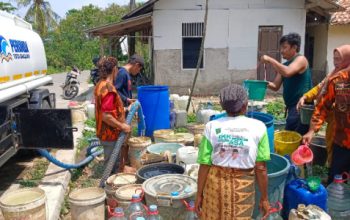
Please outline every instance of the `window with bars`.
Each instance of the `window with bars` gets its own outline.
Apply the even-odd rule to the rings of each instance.
[[[196,22],[198,23],[183,23],[182,26],[182,63],[183,69],[192,69],[196,68],[197,63],[199,55],[201,43],[203,35],[204,23],[200,22]],[[200,68],[203,68],[203,59],[202,57]]]

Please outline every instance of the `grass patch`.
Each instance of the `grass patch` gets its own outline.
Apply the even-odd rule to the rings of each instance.
[[[47,169],[49,164],[49,161],[45,158],[34,159],[34,165],[29,172],[24,175],[23,179],[19,180],[19,184],[24,187],[37,187],[45,175]]]

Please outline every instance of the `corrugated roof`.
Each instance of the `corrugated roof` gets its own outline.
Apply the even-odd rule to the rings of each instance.
[[[344,9],[345,7],[345,11],[337,12],[333,13],[331,17],[330,24],[333,25],[341,25],[350,24],[350,0],[339,0],[337,3],[343,7]]]
[[[120,22],[113,23],[97,27],[89,29],[84,32],[86,32],[92,35],[97,36],[103,35],[104,36],[110,36],[125,35],[129,33],[134,32],[140,31],[144,29],[149,28],[152,26],[152,15],[153,14],[150,13],[146,14],[124,20]]]

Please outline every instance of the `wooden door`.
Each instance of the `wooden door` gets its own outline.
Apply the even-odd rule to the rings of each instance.
[[[274,58],[279,61],[281,60],[280,50],[280,46],[279,41],[282,35],[282,26],[260,26],[259,28],[258,45],[258,62],[257,75],[257,79],[262,80],[264,80],[265,76],[265,74],[264,65],[260,64],[260,57],[263,55],[268,55]],[[266,80],[271,81],[273,81],[276,75],[276,72],[269,63],[266,66]]]

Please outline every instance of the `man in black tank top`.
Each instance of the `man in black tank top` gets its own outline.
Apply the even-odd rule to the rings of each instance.
[[[301,41],[300,35],[295,33],[291,33],[280,38],[281,53],[282,57],[288,62],[282,63],[269,56],[265,55],[261,56],[261,62],[271,64],[274,69],[276,70],[277,74],[273,82],[268,82],[268,88],[274,91],[278,91],[283,83],[283,98],[287,109],[286,130],[296,131],[302,135],[308,131],[309,126],[301,123],[299,112],[296,109],[296,105],[305,92],[312,88],[311,77],[311,72],[309,68],[309,64],[305,56],[299,54]]]

